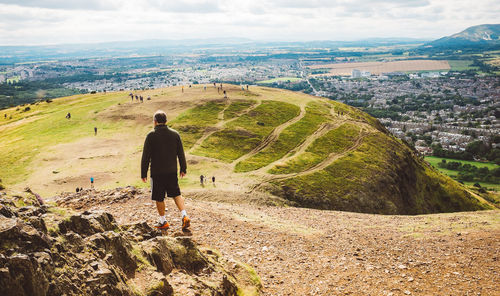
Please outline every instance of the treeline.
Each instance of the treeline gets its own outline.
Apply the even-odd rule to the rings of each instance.
[[[463,160],[474,160],[475,158],[484,159],[495,163],[500,165],[500,148],[493,148],[492,142],[498,144],[500,141],[500,136],[496,135],[491,138],[489,145],[481,141],[475,141],[468,144],[465,151],[461,151],[457,152],[443,149],[440,144],[434,145],[432,146],[433,150],[433,155],[438,157],[451,158]]]
[[[268,84],[259,83],[259,86],[260,85],[277,88],[290,90],[295,91],[300,91],[306,93],[312,93],[313,91],[310,85],[305,81],[300,81],[298,82],[275,82]]]
[[[0,84],[0,109],[11,107],[18,105],[29,104],[41,99],[53,98],[83,93],[81,90],[66,88],[60,84],[48,81],[22,81],[3,83]]]
[[[448,162],[444,159],[437,165],[441,168],[447,169],[449,170],[458,171],[457,179],[460,181],[477,182],[484,182],[496,184],[500,184],[500,168],[496,168],[491,170],[487,167],[483,167],[479,168],[476,166],[469,164],[463,164],[459,162],[452,161]]]

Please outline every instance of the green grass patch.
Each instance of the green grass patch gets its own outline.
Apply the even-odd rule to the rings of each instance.
[[[431,156],[427,156],[426,155],[425,160],[435,167],[441,171],[441,168],[438,167],[438,163],[442,162],[443,158],[447,162],[458,162],[464,164],[469,164],[475,166],[479,168],[486,167],[490,170],[492,170],[499,167],[497,164],[490,162],[469,161],[465,160],[461,160]],[[443,169],[443,170],[455,172],[456,175],[456,171]]]
[[[207,127],[214,125],[218,122],[218,114],[225,108],[225,103],[221,101],[210,101],[202,105],[197,106],[186,111],[170,122],[170,126],[180,132],[184,147],[186,150],[192,147],[197,140],[203,135]]]
[[[458,174],[458,171],[446,169],[447,168],[442,168],[437,165],[443,161],[441,160],[446,160],[446,162],[458,162],[462,164],[462,165],[467,164],[480,168],[485,167],[491,170],[495,169],[499,167],[497,164],[490,162],[483,162],[473,161],[461,160],[446,158],[431,156],[426,156],[425,159],[429,163],[440,172],[444,174],[453,178],[456,178]],[[472,186],[473,184],[478,183],[483,187],[496,191],[500,191],[500,184],[496,184],[484,182],[464,182],[464,184]]]
[[[235,172],[248,172],[262,167],[285,156],[291,150],[299,145],[311,134],[319,127],[319,125],[327,120],[327,115],[329,112],[329,108],[320,103],[314,102],[310,102],[306,108],[306,114],[302,119],[283,130],[277,140],[260,152],[244,161],[238,163],[235,168]]]
[[[264,80],[256,82],[258,84],[271,84],[275,82],[294,82],[302,80],[302,78],[292,77],[278,77],[280,78],[275,78],[267,80]]]
[[[448,60],[449,66],[450,64],[451,71],[461,71],[472,70],[476,70],[479,68],[475,67],[471,67],[471,66],[473,62],[472,60]]]
[[[295,105],[287,103],[275,101],[264,101],[261,105],[228,124],[226,128],[213,134],[204,141],[194,152],[195,154],[219,159],[226,162],[230,162],[242,156],[258,146],[263,139],[272,132],[274,128],[290,120],[299,114],[300,108]]]
[[[268,171],[269,173],[276,174],[283,174],[300,172],[312,167],[324,160],[332,153],[341,153],[353,146],[356,139],[359,135],[360,131],[359,127],[350,123],[346,123],[335,129],[330,131],[321,137],[317,139],[307,148],[305,152],[291,159],[286,163],[282,165],[278,165]]]
[[[228,120],[234,118],[238,116],[245,110],[251,107],[257,103],[255,100],[237,100],[232,102],[226,110],[224,110],[224,120]]]
[[[37,105],[30,105],[30,110],[25,112],[23,108],[6,110],[7,114],[14,117],[6,123],[17,121],[21,119],[30,119],[34,120],[28,124],[19,125],[3,130],[0,135],[0,176],[6,184],[19,183],[29,176],[34,167],[30,165],[35,156],[41,151],[57,144],[72,142],[84,137],[93,136],[95,126],[98,126],[100,135],[118,131],[124,127],[119,122],[98,120],[96,112],[100,112],[122,101],[124,97],[124,93],[115,93],[106,95],[86,95],[55,100],[49,104],[44,102]],[[64,119],[68,111],[72,114],[72,119]]]

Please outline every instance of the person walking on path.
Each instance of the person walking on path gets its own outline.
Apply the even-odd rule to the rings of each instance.
[[[224,98],[227,98],[227,94],[225,89],[224,92],[223,90]]]
[[[203,187],[204,179],[205,177],[202,175],[200,175],[200,183]]]
[[[215,185],[215,176],[212,176],[212,181]]]
[[[178,183],[177,170],[177,160],[179,161],[180,169],[179,175],[182,179],[186,174],[187,166],[182,142],[179,133],[166,125],[167,119],[165,112],[158,110],[154,115],[154,130],[149,133],[145,140],[142,156],[141,165],[141,178],[143,182],[147,182],[147,173],[150,165],[152,200],[156,200],[156,205],[159,216],[159,222],[155,227],[159,229],[166,230],[170,226],[166,219],[165,212],[165,194],[174,199],[176,205],[181,213],[182,229],[185,230],[190,227],[190,221],[185,209],[184,198],[182,197]]]
[[[90,176],[91,188],[94,188],[94,179],[95,178],[91,177]]]
[[[97,134],[97,127],[94,127],[94,130],[96,136]]]

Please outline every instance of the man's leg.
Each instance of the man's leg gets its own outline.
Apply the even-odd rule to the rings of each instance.
[[[165,203],[164,201],[158,202],[160,201],[156,201],[156,205],[158,212],[160,216],[165,216]]]
[[[184,199],[182,196],[183,195],[179,195],[174,198],[174,200],[176,205],[181,212],[182,218],[182,229],[184,230],[190,227],[190,220],[188,216],[187,215],[185,208]]]
[[[161,182],[154,182],[152,177],[151,179],[151,189],[152,199],[155,200],[157,210],[160,218],[159,223],[154,227],[161,229],[168,229],[169,225],[166,220],[165,213],[165,203],[163,199],[164,199],[165,192],[163,187],[162,186]]]
[[[178,195],[180,196],[176,196],[174,199],[176,205],[181,212],[185,210],[184,197],[183,199],[182,195]]]

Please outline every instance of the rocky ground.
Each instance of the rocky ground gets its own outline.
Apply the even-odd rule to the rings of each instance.
[[[233,260],[228,260],[212,249],[198,246],[187,233],[180,232],[173,236],[163,236],[144,222],[122,224],[118,225],[112,214],[99,210],[93,210],[73,213],[57,207],[45,204],[41,199],[27,193],[11,196],[0,194],[0,294],[5,296],[82,295],[228,295],[257,294],[260,287],[260,282],[254,271],[247,265]]]
[[[193,242],[218,249],[223,257],[247,263],[257,271],[262,281],[262,295],[499,295],[500,269],[500,211],[489,211],[413,216],[388,216],[246,204],[246,195],[232,192],[208,191],[202,195],[197,191],[185,192],[188,212],[192,219]],[[77,211],[96,209],[109,211],[116,217],[118,224],[125,224],[146,222],[151,225],[157,218],[147,190],[123,189],[97,192],[69,193],[56,197],[59,204],[73,208]],[[180,218],[172,201],[167,201],[168,212],[174,233],[180,229]],[[231,204],[205,200],[220,200],[230,196]]]

